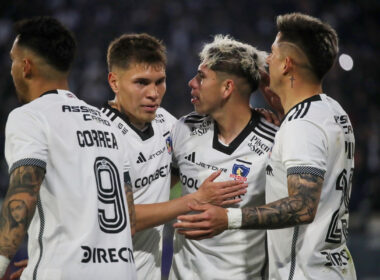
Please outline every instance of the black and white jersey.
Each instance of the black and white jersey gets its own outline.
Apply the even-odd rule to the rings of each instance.
[[[226,146],[218,140],[218,127],[211,117],[192,113],[180,119],[173,128],[173,148],[175,164],[179,167],[179,173],[182,185],[182,194],[185,195],[196,191],[204,180],[214,171],[221,170],[221,174],[215,181],[237,180],[246,181],[249,185],[246,194],[241,197],[242,201],[233,207],[257,206],[264,204],[265,198],[264,192],[267,155],[270,151],[275,134],[277,128],[260,117],[256,112],[252,110],[252,117],[248,124],[230,145]],[[265,230],[229,230],[210,239],[198,241],[185,239],[182,235],[176,234],[174,244],[174,253],[172,269],[170,275],[170,279],[261,279],[265,269],[266,258],[265,247]]]
[[[33,101],[12,111],[7,120],[5,151],[10,173],[22,166],[37,166],[45,169],[46,173],[40,188],[36,210],[28,230],[28,248],[29,262],[20,279],[58,279],[62,280],[81,279],[136,279],[136,273],[133,254],[128,207],[124,190],[124,176],[128,177],[129,163],[126,156],[126,149],[119,133],[99,110],[76,98],[74,94],[65,90],[55,90],[46,93]]]
[[[129,153],[131,166],[130,174],[135,204],[148,204],[169,201],[171,176],[172,148],[171,137],[170,133],[176,118],[162,108],[158,108],[155,119],[148,125],[143,132],[133,126],[125,115],[106,104],[101,110],[108,116],[110,120],[120,131],[123,135],[124,141],[130,149]],[[139,279],[160,279],[161,273],[162,237],[163,225],[157,227],[138,232],[134,235],[133,240],[136,266]]]
[[[348,222],[348,208],[354,164],[354,148],[355,142],[352,126],[347,114],[336,101],[324,94],[319,94],[303,101],[289,111],[276,135],[274,144],[267,167],[271,172],[267,173],[266,202],[269,203],[288,196],[287,176],[293,174],[314,174],[324,178],[320,200],[314,221],[310,224],[275,230],[268,230],[268,243],[270,279],[356,279],[354,264],[346,245]]]

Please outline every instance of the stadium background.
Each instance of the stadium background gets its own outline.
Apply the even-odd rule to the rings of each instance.
[[[340,102],[348,113],[354,126],[356,141],[355,160],[356,164],[350,206],[349,246],[356,265],[358,279],[380,279],[379,257],[380,253],[380,103],[379,93],[380,63],[379,59],[380,41],[378,34],[380,26],[380,0],[347,1],[275,0],[260,1],[244,0],[132,0],[106,1],[102,0],[13,0],[0,2],[0,195],[1,199],[5,195],[8,183],[7,166],[4,157],[4,128],[8,113],[19,105],[15,96],[10,73],[9,51],[14,38],[12,27],[14,21],[30,16],[41,15],[51,15],[57,17],[74,32],[78,41],[78,50],[70,81],[71,90],[88,103],[98,106],[113,96],[107,82],[106,49],[111,40],[123,33],[130,32],[146,32],[163,40],[167,47],[168,56],[167,79],[167,92],[162,105],[178,118],[193,110],[190,101],[190,91],[187,85],[188,80],[195,74],[198,64],[197,54],[205,41],[210,41],[214,34],[230,34],[235,38],[252,44],[260,49],[268,51],[276,33],[274,20],[276,15],[283,13],[297,11],[311,14],[329,22],[337,31],[340,38],[340,53],[350,54],[354,62],[352,71],[344,71],[337,63],[324,81],[324,91]],[[255,93],[252,98],[252,105],[261,107],[265,105],[259,93]],[[25,246],[16,256],[21,259],[25,254]]]

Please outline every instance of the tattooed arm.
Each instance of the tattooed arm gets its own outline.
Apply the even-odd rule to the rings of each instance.
[[[259,207],[250,207],[242,208],[242,229],[276,229],[289,227],[301,224],[311,223],[314,219],[318,206],[323,183],[323,178],[310,174],[299,174],[295,175],[289,175],[287,179],[289,196],[287,197]],[[178,232],[191,239],[200,239],[209,238],[220,233],[228,228],[228,221],[226,209],[206,204],[207,205],[191,205],[191,209],[195,211],[203,211],[199,214],[179,216],[178,218],[181,222],[174,224],[174,228],[179,228]]]
[[[314,219],[317,210],[324,178],[310,174],[297,174],[295,175],[289,175],[287,179],[289,196],[285,198],[260,207],[242,208],[242,228],[269,229],[275,229],[289,227],[301,224],[311,223]]]
[[[13,171],[10,177],[9,189],[4,200],[0,216],[0,255],[6,256],[11,260],[17,251],[19,246],[23,240],[35,211],[40,186],[44,178],[45,170],[39,167],[33,166],[21,166]]]
[[[129,183],[126,182],[124,185],[125,191],[126,193],[126,197],[128,205],[128,209],[129,213],[130,221],[131,232],[132,236],[135,234],[136,230],[136,218],[134,201],[132,187]]]

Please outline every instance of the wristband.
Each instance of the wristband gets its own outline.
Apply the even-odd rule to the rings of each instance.
[[[241,228],[242,224],[242,212],[240,208],[227,208],[228,225],[228,229],[237,229]]]
[[[0,277],[1,279],[4,275],[7,269],[10,262],[10,260],[6,257],[2,255],[0,255]]]

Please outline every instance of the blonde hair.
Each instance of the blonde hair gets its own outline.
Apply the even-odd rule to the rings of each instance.
[[[250,45],[237,41],[230,36],[218,34],[214,36],[213,42],[204,45],[203,49],[199,54],[201,60],[201,64],[205,64],[209,68],[214,71],[218,71],[238,76],[246,79],[251,86],[251,91],[257,90],[260,80],[260,74],[259,70],[265,71],[267,53],[265,51],[261,51]]]

